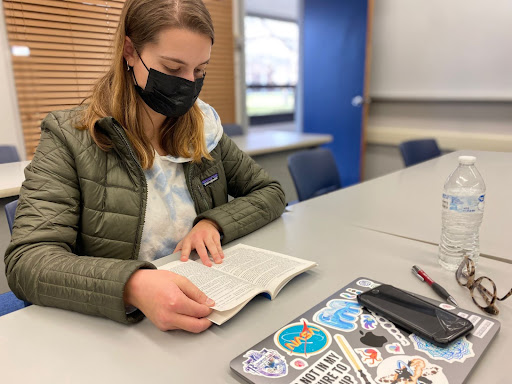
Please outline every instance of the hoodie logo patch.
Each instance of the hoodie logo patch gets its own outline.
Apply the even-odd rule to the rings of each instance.
[[[218,180],[218,173],[217,173],[213,175],[201,181],[201,183],[204,185],[202,186],[206,186]]]

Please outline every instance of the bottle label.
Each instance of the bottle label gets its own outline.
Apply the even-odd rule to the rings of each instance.
[[[484,203],[485,195],[483,194],[479,196],[458,196],[443,194],[443,198],[442,207],[447,210],[454,211],[460,213],[483,213],[484,207]]]

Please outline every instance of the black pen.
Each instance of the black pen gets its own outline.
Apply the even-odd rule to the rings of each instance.
[[[422,281],[426,282],[430,286],[431,286],[436,293],[444,299],[455,306],[459,306],[458,305],[455,300],[443,287],[436,283],[418,266],[414,265],[412,268],[413,273]]]

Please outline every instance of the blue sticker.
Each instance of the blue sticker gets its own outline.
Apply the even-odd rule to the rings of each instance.
[[[370,315],[366,314],[363,314],[361,317],[361,325],[364,329],[369,330],[373,330],[377,328],[377,323],[374,317]]]
[[[461,213],[470,213],[482,211],[484,209],[484,205],[485,195],[475,196],[457,196],[453,195],[443,194],[443,201],[442,203],[443,209],[454,211]]]
[[[372,281],[365,279],[361,279],[356,282],[357,285],[365,288],[369,288],[372,289],[377,287],[381,284],[378,284]],[[348,292],[348,289],[347,290]]]
[[[356,294],[352,294],[347,292],[342,292],[341,294],[340,292],[340,297],[345,298],[343,299],[353,300],[357,298],[357,296]]]
[[[201,181],[201,183],[204,185],[202,186],[206,186],[218,180],[218,173],[213,174],[215,175],[210,176],[207,178]]]
[[[295,355],[307,358],[325,351],[331,345],[331,337],[327,330],[322,327],[308,323],[305,319],[301,319],[301,321],[297,323],[292,323],[286,326],[277,332],[274,337],[275,344],[281,349],[285,351],[290,355]]]
[[[410,338],[416,350],[426,353],[431,358],[435,360],[442,360],[450,363],[455,362],[464,362],[467,358],[474,357],[475,355],[472,348],[472,344],[464,337],[458,339],[450,344],[446,347],[439,347],[425,340],[414,334],[410,334]]]
[[[262,350],[258,351],[254,350],[250,350],[242,356],[248,358],[243,363],[243,368],[244,372],[264,377],[275,378],[286,376],[288,372],[288,367],[285,358],[276,351],[275,350],[263,348]]]
[[[328,302],[326,307],[325,307],[316,313],[313,318],[315,322],[331,328],[345,332],[350,332],[357,329],[357,322],[358,316],[362,314],[361,306],[356,302],[337,299],[335,299]]]

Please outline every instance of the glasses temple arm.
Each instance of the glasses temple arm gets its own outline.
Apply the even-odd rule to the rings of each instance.
[[[512,296],[512,288],[506,295],[501,298],[498,298],[499,301],[502,301],[506,299],[511,296]]]

